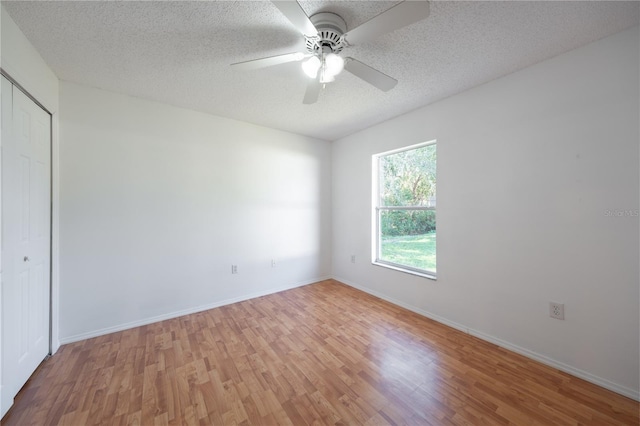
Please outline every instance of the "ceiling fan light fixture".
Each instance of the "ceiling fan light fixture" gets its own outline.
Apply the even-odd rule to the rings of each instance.
[[[306,61],[302,63],[302,68],[306,75],[312,78],[316,78],[318,71],[321,67],[321,61],[317,56],[313,56]]]
[[[325,56],[325,68],[324,66],[325,73],[332,75],[330,76],[335,76],[339,74],[343,70],[344,66],[344,59],[338,55],[333,53],[330,53]]]

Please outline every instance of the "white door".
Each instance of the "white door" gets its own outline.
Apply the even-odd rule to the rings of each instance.
[[[49,114],[3,77],[2,82],[2,214],[2,322],[2,410],[6,411],[13,398],[49,352],[50,266],[50,153],[51,122]]]

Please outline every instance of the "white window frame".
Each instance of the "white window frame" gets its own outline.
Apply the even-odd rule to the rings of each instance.
[[[437,279],[437,272],[391,262],[381,259],[381,243],[380,220],[382,211],[407,210],[419,211],[424,210],[432,211],[436,212],[436,206],[382,206],[381,197],[381,186],[380,159],[386,156],[416,149],[431,145],[436,145],[437,141],[434,140],[379,153],[372,156],[372,215],[372,263],[375,265],[435,280]]]

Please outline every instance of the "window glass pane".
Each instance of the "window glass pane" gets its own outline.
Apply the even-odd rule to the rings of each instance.
[[[410,267],[436,272],[436,212],[432,210],[380,210],[380,260]]]
[[[382,206],[424,206],[435,207],[436,199],[436,144],[422,147],[380,157],[380,198]]]

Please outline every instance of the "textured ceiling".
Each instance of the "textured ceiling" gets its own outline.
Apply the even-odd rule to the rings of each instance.
[[[431,3],[431,15],[425,20],[382,36],[369,43],[345,49],[345,53],[397,79],[399,84],[389,92],[382,92],[347,72],[341,74],[321,92],[319,101],[311,106],[301,104],[307,82],[298,62],[245,72],[234,71],[229,65],[241,61],[303,50],[303,38],[274,5],[267,1],[145,1],[141,2],[73,1],[2,1],[7,11],[60,79],[328,140],[333,140],[499,77],[638,24],[640,13],[639,2],[579,1],[560,2],[436,1]],[[349,30],[398,3],[383,1],[300,1],[308,16],[319,11],[331,11],[343,16]]]

